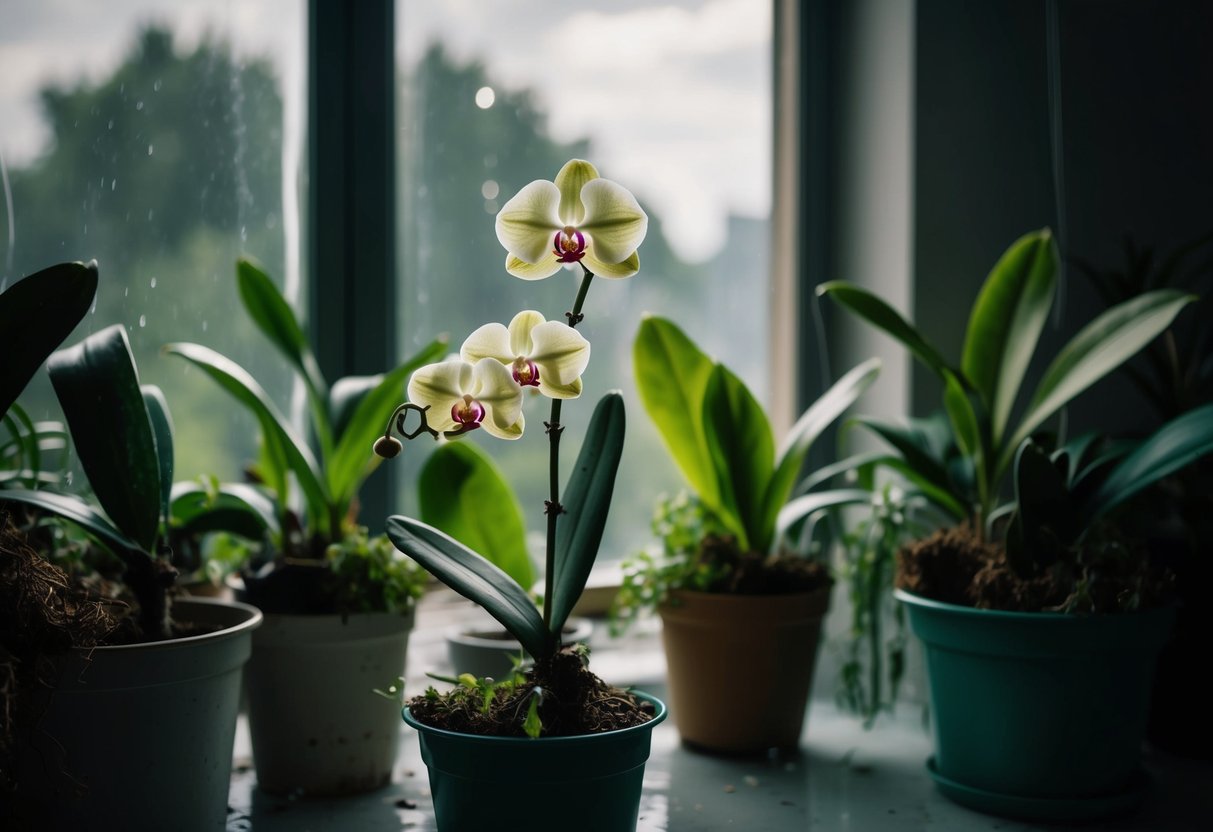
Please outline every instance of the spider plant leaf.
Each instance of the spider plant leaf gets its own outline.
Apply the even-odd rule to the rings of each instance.
[[[905,320],[899,313],[877,296],[846,281],[833,281],[819,285],[816,292],[820,296],[827,295],[903,344],[913,356],[942,378],[942,371],[949,368],[949,364],[912,324]]]

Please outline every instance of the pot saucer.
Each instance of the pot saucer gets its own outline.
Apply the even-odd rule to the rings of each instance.
[[[1096,820],[1127,814],[1139,806],[1152,785],[1151,778],[1139,768],[1128,786],[1117,794],[1074,798],[1047,798],[1025,797],[988,791],[968,786],[943,776],[938,772],[933,755],[926,763],[927,771],[943,794],[957,803],[980,812],[1022,820],[1063,822]]]

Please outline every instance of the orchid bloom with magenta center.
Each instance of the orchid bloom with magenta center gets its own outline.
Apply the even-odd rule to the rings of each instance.
[[[524,426],[521,392],[508,367],[496,360],[480,361],[474,365],[458,358],[422,367],[413,373],[408,386],[408,399],[419,407],[427,407],[426,420],[429,427],[440,432],[466,432],[482,426],[490,435],[504,439],[517,439],[522,435]]]
[[[555,399],[578,398],[582,389],[581,375],[587,367],[590,355],[590,344],[579,332],[561,322],[545,320],[539,312],[528,310],[517,314],[507,327],[499,323],[485,324],[470,334],[462,346],[460,355],[463,360],[476,365],[485,360],[497,361],[511,369],[513,378],[521,387],[534,386],[545,396]]]
[[[516,277],[533,280],[549,277],[564,265],[580,263],[592,274],[609,278],[627,278],[639,271],[638,248],[647,233],[648,218],[633,195],[619,184],[599,177],[594,165],[582,160],[571,160],[562,167],[554,182],[538,179],[525,186],[503,206],[496,219],[496,234],[507,251],[506,270]]]

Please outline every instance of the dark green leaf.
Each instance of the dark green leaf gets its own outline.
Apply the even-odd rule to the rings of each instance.
[[[987,478],[988,456],[987,450],[990,446],[990,437],[982,428],[973,403],[956,376],[949,371],[945,371],[944,403],[958,446],[964,454],[972,460],[983,503],[986,495],[994,484]]]
[[[1008,560],[1015,571],[1022,576],[1030,575],[1034,566],[1047,566],[1055,560],[1061,548],[1070,545],[1076,538],[1078,530],[1078,514],[1065,483],[1065,476],[1040,447],[1031,441],[1025,441],[1017,453],[1014,472],[1016,511],[1009,528],[1006,544]]]
[[[550,655],[555,646],[542,618],[527,594],[510,576],[477,554],[438,530],[416,520],[401,516],[391,516],[386,521],[386,531],[395,546],[456,592],[481,606],[522,644],[523,648],[535,658]]]
[[[948,496],[948,500],[941,502],[949,513],[954,513],[956,508],[967,505],[967,496],[954,487],[948,474],[945,460],[936,457],[937,448],[930,448],[927,435],[913,427],[904,427],[868,417],[859,417],[855,421],[874,432],[891,445],[900,453],[909,471],[919,483],[928,485],[939,494]],[[967,516],[967,509],[961,516]]]
[[[779,512],[776,523],[776,532],[781,535],[791,526],[815,513],[840,506],[871,503],[873,496],[870,491],[859,489],[840,489],[814,493],[790,500]]]
[[[552,634],[559,634],[573,607],[581,595],[598,552],[610,505],[617,471],[623,448],[625,429],[625,413],[622,395],[613,390],[600,399],[590,420],[581,449],[565,489],[563,503],[566,513],[558,520],[556,540],[556,559],[551,598],[544,601],[550,605],[550,625]]]
[[[993,440],[996,444],[1001,437],[1019,389],[1046,322],[1054,297],[1058,256],[1056,246],[1049,229],[1025,235],[1011,246],[994,267],[984,284],[969,318],[961,364],[965,378],[978,392],[991,415]]]
[[[718,363],[709,377],[704,399],[703,425],[721,500],[719,519],[736,534],[742,551],[766,551],[772,541],[766,527],[765,498],[774,470],[774,442],[769,424],[761,407],[738,377]]]
[[[173,424],[167,402],[161,389],[154,385],[142,385],[141,390],[152,428],[158,465],[161,494],[160,519],[167,524],[170,515],[171,494],[173,486],[174,459]]]
[[[149,552],[154,550],[161,513],[160,471],[153,430],[124,328],[117,324],[95,333],[76,346],[54,353],[48,361],[48,372],[67,421],[79,459],[93,491],[105,512],[121,532]]]
[[[642,320],[633,347],[634,373],[641,401],[690,487],[707,506],[718,509],[721,500],[703,427],[703,399],[714,362],[707,356],[672,322],[658,317],[648,317]]]
[[[1085,515],[1088,522],[1102,515],[1155,482],[1180,470],[1213,451],[1213,403],[1191,411],[1170,421],[1144,441],[1108,475],[1091,499]]]
[[[286,419],[277,410],[263,389],[243,368],[215,351],[197,344],[177,343],[165,345],[164,349],[168,354],[180,356],[201,369],[225,390],[254,414],[260,425],[267,452],[272,460],[279,454],[296,477],[308,503],[309,513],[321,533],[328,531],[330,496],[318,465],[306,443],[297,437]]]
[[[949,368],[948,363],[914,326],[905,320],[898,312],[872,293],[845,281],[834,281],[817,286],[817,295],[829,295],[841,304],[903,344],[919,360],[934,372],[941,375],[943,370]]]
[[[254,487],[239,483],[228,483],[209,488],[198,482],[181,482],[174,485],[172,491],[171,514],[173,525],[185,534],[194,534],[213,531],[227,531],[254,540],[260,539],[267,531],[276,534],[280,531],[273,501]]]
[[[515,494],[491,459],[473,443],[466,441],[452,441],[442,445],[430,455],[420,473],[417,486],[421,520],[451,536],[499,567],[513,578],[525,591],[534,584],[534,572],[527,547],[525,523]]]
[[[240,297],[247,311],[257,326],[301,374],[311,393],[324,401],[327,385],[312,352],[306,336],[293,311],[272,280],[257,264],[247,257],[241,257],[237,263],[237,280]]]
[[[73,523],[116,555],[128,562],[135,558],[146,558],[145,547],[126,536],[94,508],[77,497],[43,490],[6,489],[0,491],[0,503],[8,501],[24,504],[50,513]]]
[[[1170,290],[1157,290],[1137,297],[1104,312],[1080,331],[1059,353],[1047,369],[1015,434],[1005,445],[998,466],[1000,473],[1009,464],[1016,449],[1037,427],[1073,398],[1131,357],[1168,327],[1183,307],[1194,300],[1193,296]]]
[[[328,483],[332,494],[343,509],[356,494],[359,487],[378,459],[371,451],[375,439],[383,433],[394,409],[404,398],[404,390],[408,377],[419,367],[441,359],[446,349],[445,339],[439,339],[432,342],[390,373],[373,376],[341,379],[334,387],[330,406],[338,423],[336,447],[327,466]]]

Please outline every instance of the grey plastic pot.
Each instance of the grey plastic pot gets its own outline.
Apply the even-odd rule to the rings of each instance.
[[[374,693],[404,674],[408,636],[413,624],[413,614],[372,613],[348,615],[295,615],[267,614],[253,641],[253,656],[246,674],[250,729],[258,786],[267,793],[336,796],[359,794],[389,783],[401,736],[397,704]]]
[[[508,677],[514,666],[514,661],[521,655],[525,661],[530,658],[523,650],[520,643],[499,626],[493,627],[470,628],[464,624],[448,629],[446,633],[449,660],[456,674],[468,673],[479,678],[490,677],[500,680]],[[593,624],[589,619],[570,618],[565,625],[562,638],[565,644],[588,643],[593,631]]]
[[[221,628],[201,635],[150,643],[96,648],[87,656],[73,656],[57,663],[54,689],[46,695],[45,710],[21,756],[19,792],[24,796],[20,810],[38,830],[122,829],[126,832],[199,832],[225,829],[233,748],[242,669],[250,654],[252,633],[263,620],[260,611],[244,604],[183,597],[172,604],[176,622]]]

